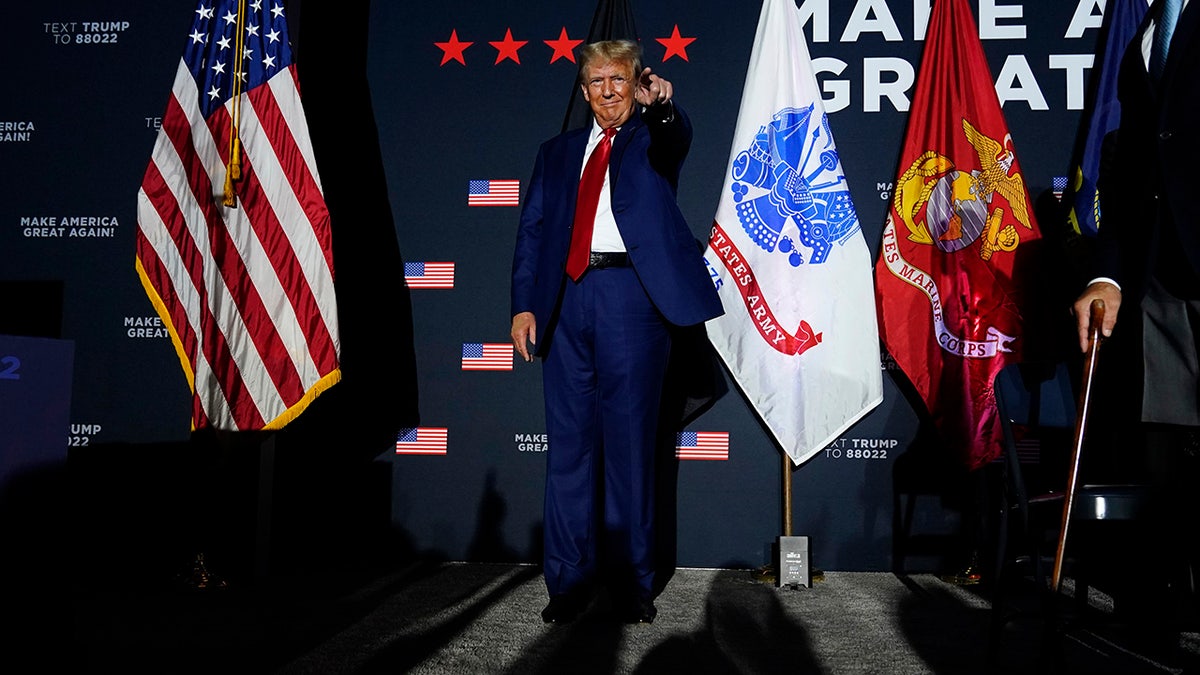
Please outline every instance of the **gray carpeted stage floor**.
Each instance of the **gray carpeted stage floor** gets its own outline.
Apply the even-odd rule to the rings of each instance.
[[[1176,642],[1141,626],[1122,626],[1111,616],[1106,598],[1094,592],[1090,609],[1071,608],[1063,617],[1064,629],[1048,637],[1042,631],[1047,625],[1029,588],[1005,602],[1005,624],[992,638],[990,604],[983,588],[950,585],[931,575],[827,572],[809,588],[778,589],[751,570],[679,569],[657,601],[659,616],[652,625],[623,625],[613,619],[602,596],[573,624],[546,626],[538,615],[547,598],[538,568],[532,566],[415,562],[348,589],[322,591],[299,584],[254,592],[233,588],[217,591],[95,589],[77,601],[71,655],[65,672],[130,673],[230,672],[299,674],[378,673],[465,674],[652,673],[1074,673],[1103,674],[1200,672],[1200,635],[1184,632]]]

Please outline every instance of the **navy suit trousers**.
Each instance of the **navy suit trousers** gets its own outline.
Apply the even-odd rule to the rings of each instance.
[[[671,341],[668,325],[648,298],[633,267],[590,270],[577,282],[568,281],[543,370],[549,446],[544,511],[544,575],[551,596],[580,590],[603,577],[619,578],[623,591],[649,596],[654,583],[655,517],[655,453],[660,401]]]

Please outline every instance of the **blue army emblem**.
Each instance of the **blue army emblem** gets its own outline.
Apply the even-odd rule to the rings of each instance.
[[[814,104],[804,108],[787,107],[775,114],[771,123],[760,128],[749,148],[739,152],[732,165],[732,188],[738,218],[749,237],[765,251],[786,254],[791,265],[798,267],[806,262],[800,246],[810,250],[807,263],[820,264],[826,261],[835,244],[843,244],[859,230],[859,224],[826,117],[822,112],[819,122],[814,124]]]

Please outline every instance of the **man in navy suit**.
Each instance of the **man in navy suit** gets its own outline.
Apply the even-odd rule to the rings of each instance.
[[[1128,386],[1113,394],[1121,406],[1132,409],[1142,451],[1121,453],[1120,480],[1148,480],[1159,487],[1169,503],[1151,536],[1152,558],[1157,560],[1158,574],[1142,575],[1169,584],[1173,603],[1195,594],[1198,554],[1196,523],[1200,513],[1194,494],[1200,471],[1200,233],[1200,201],[1195,194],[1194,166],[1200,145],[1200,3],[1186,0],[1156,0],[1123,58],[1118,77],[1121,120],[1100,176],[1102,219],[1097,240],[1094,278],[1074,305],[1081,349],[1086,351],[1089,328],[1088,308],[1094,299],[1104,300],[1106,312],[1101,332],[1109,337],[1120,319],[1121,326],[1110,350],[1119,359],[1104,368],[1128,370]],[[1137,595],[1150,595],[1145,587]]]
[[[691,124],[674,100],[672,84],[641,66],[639,46],[623,40],[586,45],[580,52],[579,85],[594,117],[590,127],[563,133],[540,146],[521,216],[513,265],[511,338],[524,360],[542,357],[549,444],[544,509],[544,574],[550,601],[541,615],[546,622],[569,621],[586,607],[598,582],[608,582],[616,607],[627,622],[654,621],[655,542],[654,473],[660,402],[674,328],[699,324],[722,313],[721,304],[702,257],[701,248],[676,204],[677,180],[691,141]],[[582,258],[569,256],[573,234],[581,241]],[[595,184],[600,197],[588,197],[582,184]],[[592,171],[584,163],[598,153],[599,169]]]

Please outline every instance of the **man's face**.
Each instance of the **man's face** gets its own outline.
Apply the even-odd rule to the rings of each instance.
[[[633,79],[632,64],[612,61],[599,64],[590,64],[585,68],[584,79],[581,84],[584,98],[589,104],[600,127],[606,129],[624,124],[632,115],[635,100],[634,89],[636,84]]]

